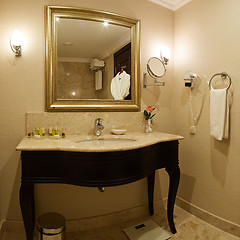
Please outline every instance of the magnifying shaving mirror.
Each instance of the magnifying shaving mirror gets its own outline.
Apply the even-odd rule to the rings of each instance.
[[[144,73],[144,78],[143,85],[145,89],[146,87],[147,86],[164,86],[164,81],[158,81],[158,78],[160,78],[164,76],[166,72],[166,70],[165,63],[160,58],[154,57],[152,57],[148,60],[147,65],[147,71],[150,76],[155,79],[154,83],[152,84],[148,84],[147,81],[147,73]]]
[[[157,79],[155,78],[160,78],[164,76],[166,72],[166,68],[162,60],[156,57],[153,57],[149,59],[147,65],[147,70],[149,74],[151,77]]]

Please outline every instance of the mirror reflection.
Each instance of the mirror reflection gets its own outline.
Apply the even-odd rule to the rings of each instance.
[[[118,100],[131,99],[130,93],[131,65],[131,28],[111,24],[106,21],[104,22],[91,21],[79,19],[57,18],[56,24],[57,42],[57,60],[58,64],[57,91],[57,99],[113,99]]]

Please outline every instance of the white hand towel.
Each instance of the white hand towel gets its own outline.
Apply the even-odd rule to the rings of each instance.
[[[213,137],[220,141],[224,138],[228,138],[229,126],[229,103],[227,93],[227,89],[215,89],[211,88],[210,93],[210,132]]]
[[[102,88],[102,71],[101,70],[97,70],[99,71],[95,72],[95,89],[97,90],[101,90]]]

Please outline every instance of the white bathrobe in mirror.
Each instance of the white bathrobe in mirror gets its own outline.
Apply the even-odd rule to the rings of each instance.
[[[116,76],[112,79],[111,84],[111,93],[114,99],[117,100],[124,100],[125,97],[129,94],[130,82],[130,75],[124,71],[121,72],[123,73],[118,72]]]

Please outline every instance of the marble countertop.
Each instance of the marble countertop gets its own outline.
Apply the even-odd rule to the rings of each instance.
[[[184,139],[182,136],[164,133],[158,132],[149,133],[135,132],[130,132],[123,135],[104,134],[99,137],[87,135],[68,135],[64,138],[57,139],[52,137],[45,137],[37,138],[33,137],[29,138],[28,137],[24,137],[15,150],[22,151],[61,151],[84,152],[105,152],[122,151],[136,149],[152,145],[157,143],[178,140]],[[131,141],[117,141],[113,143],[98,143],[102,141],[92,142],[87,142],[83,143],[80,141],[93,140],[102,140],[100,139],[110,140],[112,141],[120,139],[128,139]]]

